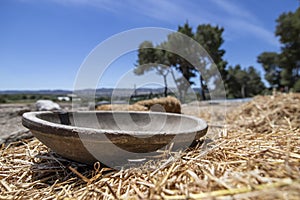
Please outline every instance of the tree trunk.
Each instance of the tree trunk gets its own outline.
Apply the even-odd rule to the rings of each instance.
[[[167,97],[168,95],[168,90],[167,79],[167,75],[163,75],[165,88],[164,91],[164,96]]]
[[[184,102],[183,97],[182,90],[180,90],[179,93],[179,99],[182,104]]]
[[[184,90],[182,100],[183,98],[182,102],[185,103],[186,98],[187,94],[187,90],[188,89]]]
[[[203,81],[204,81],[202,75],[200,75],[200,80],[201,90],[201,94],[202,100],[206,100],[205,91],[205,87]]]
[[[242,85],[241,88],[241,92],[242,98],[245,98],[246,94],[245,96],[245,85]]]
[[[173,71],[172,68],[170,70],[173,80],[176,85],[177,89],[179,93],[179,99],[182,103],[183,101],[182,96],[182,92],[180,88],[178,82],[177,84],[176,79]]]

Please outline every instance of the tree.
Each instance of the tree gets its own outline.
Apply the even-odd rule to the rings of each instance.
[[[201,96],[203,100],[206,100],[205,92],[207,89],[207,83],[209,79],[216,75],[216,69],[218,69],[221,74],[222,80],[216,78],[214,82],[226,80],[227,73],[225,68],[227,63],[222,58],[225,53],[225,50],[221,49],[221,45],[222,45],[224,41],[222,35],[224,29],[217,26],[215,27],[208,24],[198,25],[196,32],[194,33],[187,22],[182,26],[178,26],[178,32],[183,33],[197,42],[206,50],[208,54],[204,53],[200,53],[201,55],[191,58],[190,56],[188,60],[192,60],[198,65],[193,66],[184,59],[179,59],[175,61],[175,65],[173,61],[173,66],[177,65],[177,69],[184,74],[184,78],[189,81],[190,84],[194,84],[189,79],[195,77],[198,73],[201,90]],[[194,43],[188,45],[183,43],[184,49],[184,55],[188,55],[195,56],[200,52],[195,52]],[[172,38],[170,37],[168,41],[172,43]],[[177,44],[179,40],[175,40]]]
[[[223,79],[226,80],[227,76],[226,67],[227,62],[225,62],[222,58],[225,52],[221,47],[221,46],[224,41],[222,35],[224,29],[217,26],[215,27],[208,25],[199,25],[196,32],[194,33],[191,26],[186,22],[183,26],[179,26],[177,32],[184,34],[185,36],[175,33],[168,35],[168,39],[154,47],[152,43],[148,41],[142,43],[139,48],[138,59],[139,66],[136,66],[135,73],[141,75],[150,70],[156,70],[158,74],[163,75],[165,82],[165,87],[167,88],[166,78],[169,73],[171,73],[179,92],[181,101],[184,101],[188,89],[191,85],[195,84],[192,80],[192,78],[196,77],[198,72],[202,92],[201,95],[203,100],[206,99],[204,91],[207,89],[206,82],[210,81],[208,79],[216,75],[216,71],[211,69],[218,69]],[[195,45],[195,40],[211,55],[209,56],[202,52],[197,52],[197,48]],[[176,52],[180,51],[179,55],[159,49],[176,49]],[[173,69],[182,74],[182,77],[175,79]],[[214,81],[222,81],[215,78]],[[186,35],[190,39],[188,41]],[[192,59],[193,63],[189,63]]]
[[[248,92],[248,96],[251,97],[256,96],[254,95],[262,94],[263,90],[264,92],[265,87],[264,83],[263,83],[260,75],[258,71],[252,66],[251,66],[245,71],[247,71],[248,77],[247,86]]]
[[[139,46],[138,55],[138,64],[134,70],[134,73],[138,75],[142,75],[146,72],[150,71],[155,70],[157,74],[163,76],[164,83],[165,87],[164,91],[164,95],[167,96],[168,92],[167,77],[170,71],[170,64],[168,61],[166,52],[162,50],[154,48],[153,44],[149,41],[145,41]]]
[[[253,66],[251,66],[246,69],[242,69],[240,65],[236,65],[235,67],[230,66],[228,72],[229,77],[230,81],[228,82],[229,86],[228,95],[231,98],[239,98],[252,97],[256,95],[261,94],[264,89],[265,88],[263,83],[259,74]]]
[[[196,76],[195,69],[191,63],[190,63],[184,58],[174,53],[163,50],[161,49],[174,49],[182,51],[182,55],[189,55],[193,54],[193,49],[189,45],[185,43],[186,39],[181,35],[176,33],[168,35],[168,40],[163,42],[159,44],[154,47],[152,43],[148,41],[143,42],[139,47],[138,60],[138,64],[134,71],[137,75],[141,75],[148,71],[156,70],[158,74],[163,76],[165,84],[165,95],[167,95],[167,76],[170,72],[172,76],[179,92],[180,100],[184,101],[187,91],[190,85],[194,84],[191,80],[191,78]],[[178,32],[181,32],[189,36],[192,36],[192,29],[186,23],[183,27],[179,26],[178,28]],[[174,73],[172,69],[176,70],[182,74],[182,77],[176,79]],[[182,49],[184,46],[189,48]]]
[[[246,87],[248,79],[248,76],[246,71],[242,69],[240,65],[236,65],[235,67],[229,67],[229,68],[228,72],[232,82],[230,86],[230,90],[229,94],[233,95],[230,97],[239,98],[245,98],[246,96]]]
[[[235,75],[235,68],[231,66],[230,65],[228,69],[228,73],[227,94],[227,98],[240,98],[241,96],[241,91],[240,84],[236,78]]]
[[[224,42],[222,35],[224,31],[224,28],[221,28],[217,26],[214,27],[209,24],[205,24],[203,25],[199,25],[196,32],[195,36],[195,40],[201,44],[202,46],[208,53],[212,59],[216,64],[219,71],[221,75],[223,80],[226,80],[227,72],[226,68],[227,62],[223,60],[223,57],[225,53],[225,50],[220,48]]]
[[[283,44],[282,49],[280,56],[280,61],[283,69],[281,73],[281,81],[282,85],[289,87],[293,87],[296,82],[299,78],[300,74],[300,6],[294,13],[290,12],[281,14],[277,20],[277,25],[275,34],[280,38],[280,42]]]
[[[276,75],[274,78],[265,79],[270,83],[271,86],[283,86],[287,88],[295,87],[296,82],[299,80],[300,74],[300,6],[294,13],[290,12],[281,14],[276,21],[277,23],[275,35],[278,36],[282,45],[281,52],[277,54],[273,52],[265,52],[261,54],[258,58],[258,62],[262,64],[266,72],[266,76],[271,76],[272,72]],[[276,84],[273,83],[276,82]]]
[[[196,75],[195,67],[189,62],[184,58],[178,55],[172,54],[170,54],[170,60],[172,60],[172,66],[178,71],[182,74],[182,77],[176,80],[180,94],[180,99],[184,101],[187,91],[190,86],[194,84],[195,83],[191,81],[191,78],[195,77]],[[184,51],[182,55],[194,55],[194,53],[193,44],[184,44],[186,41],[181,35],[177,34],[171,34],[168,43],[171,44],[178,43],[184,43],[179,46],[183,49],[180,50]],[[192,27],[189,26],[188,22],[186,22],[183,26],[179,26],[178,28],[178,32],[184,34],[189,37],[192,38],[194,37],[194,33],[192,31]]]
[[[227,73],[226,68],[227,62],[223,60],[223,57],[225,53],[225,50],[221,49],[221,47],[224,41],[222,36],[224,29],[217,26],[214,27],[209,24],[205,24],[203,25],[199,25],[196,32],[194,37],[197,42],[207,51],[214,63],[207,63],[208,59],[204,57],[201,57],[201,61],[200,62],[201,64],[200,69],[204,67],[205,68],[210,68],[210,72],[209,76],[213,76],[215,72],[211,70],[213,68],[209,66],[207,66],[215,63],[217,68],[221,75],[222,80],[217,79],[216,81],[224,81],[226,86],[227,80]],[[202,94],[201,95],[204,100],[206,99],[204,91],[205,91],[206,85],[204,82],[204,80],[203,76],[200,72],[199,76]]]
[[[269,83],[272,88],[280,88],[281,86],[280,80],[281,78],[281,72],[282,70],[280,66],[279,65],[279,57],[277,53],[275,52],[265,52],[261,54],[260,54],[257,59],[258,63],[262,64],[263,68],[265,71],[265,78]]]
[[[300,92],[300,79],[295,83],[294,88],[295,93],[296,92]]]

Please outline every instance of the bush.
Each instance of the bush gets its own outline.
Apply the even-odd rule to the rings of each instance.
[[[0,97],[0,103],[7,103],[7,101],[5,97]]]
[[[298,79],[294,85],[294,92],[300,92],[300,79]]]

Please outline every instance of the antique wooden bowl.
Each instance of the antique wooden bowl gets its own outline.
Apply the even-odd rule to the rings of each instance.
[[[115,162],[118,163],[126,162],[130,159],[139,159],[143,156],[147,156],[147,154],[163,148],[167,145],[173,142],[173,149],[189,147],[206,134],[207,130],[207,125],[204,120],[195,117],[179,114],[156,112],[124,112],[118,111],[56,112],[43,111],[41,112],[32,112],[24,113],[22,121],[23,125],[29,129],[35,137],[58,154],[69,159],[83,163],[92,164],[96,161],[109,165]]]

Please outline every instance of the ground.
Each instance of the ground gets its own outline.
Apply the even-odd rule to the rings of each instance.
[[[203,102],[199,104],[195,102],[182,106],[182,112],[200,117],[206,120],[210,126],[208,135],[212,138],[207,138],[195,147],[182,152],[174,152],[167,148],[166,155],[172,155],[155,162],[147,162],[143,166],[119,170],[115,170],[104,167],[97,161],[93,167],[70,161],[56,154],[34,138],[27,139],[0,146],[0,199],[265,199],[299,199],[300,192],[300,94],[289,93],[269,96],[259,96],[248,102],[238,106],[236,102],[226,103],[228,109],[226,119],[224,115],[224,102]],[[15,131],[20,124],[20,116],[27,108],[10,105],[1,106],[2,117],[1,122],[6,130]]]
[[[22,114],[25,112],[32,111],[36,110],[34,104],[19,103],[17,104],[0,104],[0,124],[1,128],[0,131],[0,144],[9,142],[14,141],[17,139],[29,137],[32,135],[26,128],[22,126]],[[182,113],[185,114],[203,118],[206,120],[212,125],[222,124],[225,116],[225,112],[229,113],[231,109],[241,104],[241,102],[230,102],[214,103],[212,104],[208,102],[190,102],[192,103],[182,105]],[[70,109],[71,107],[70,103],[61,103],[60,106],[64,109]],[[214,122],[209,122],[213,119],[210,118],[214,118]]]
[[[22,125],[21,121],[22,117],[21,117],[23,113],[32,110],[32,106],[25,104],[0,104],[0,123],[1,127],[0,132],[0,144],[3,143],[10,138],[20,136],[21,134],[28,133],[28,130],[24,127]]]

